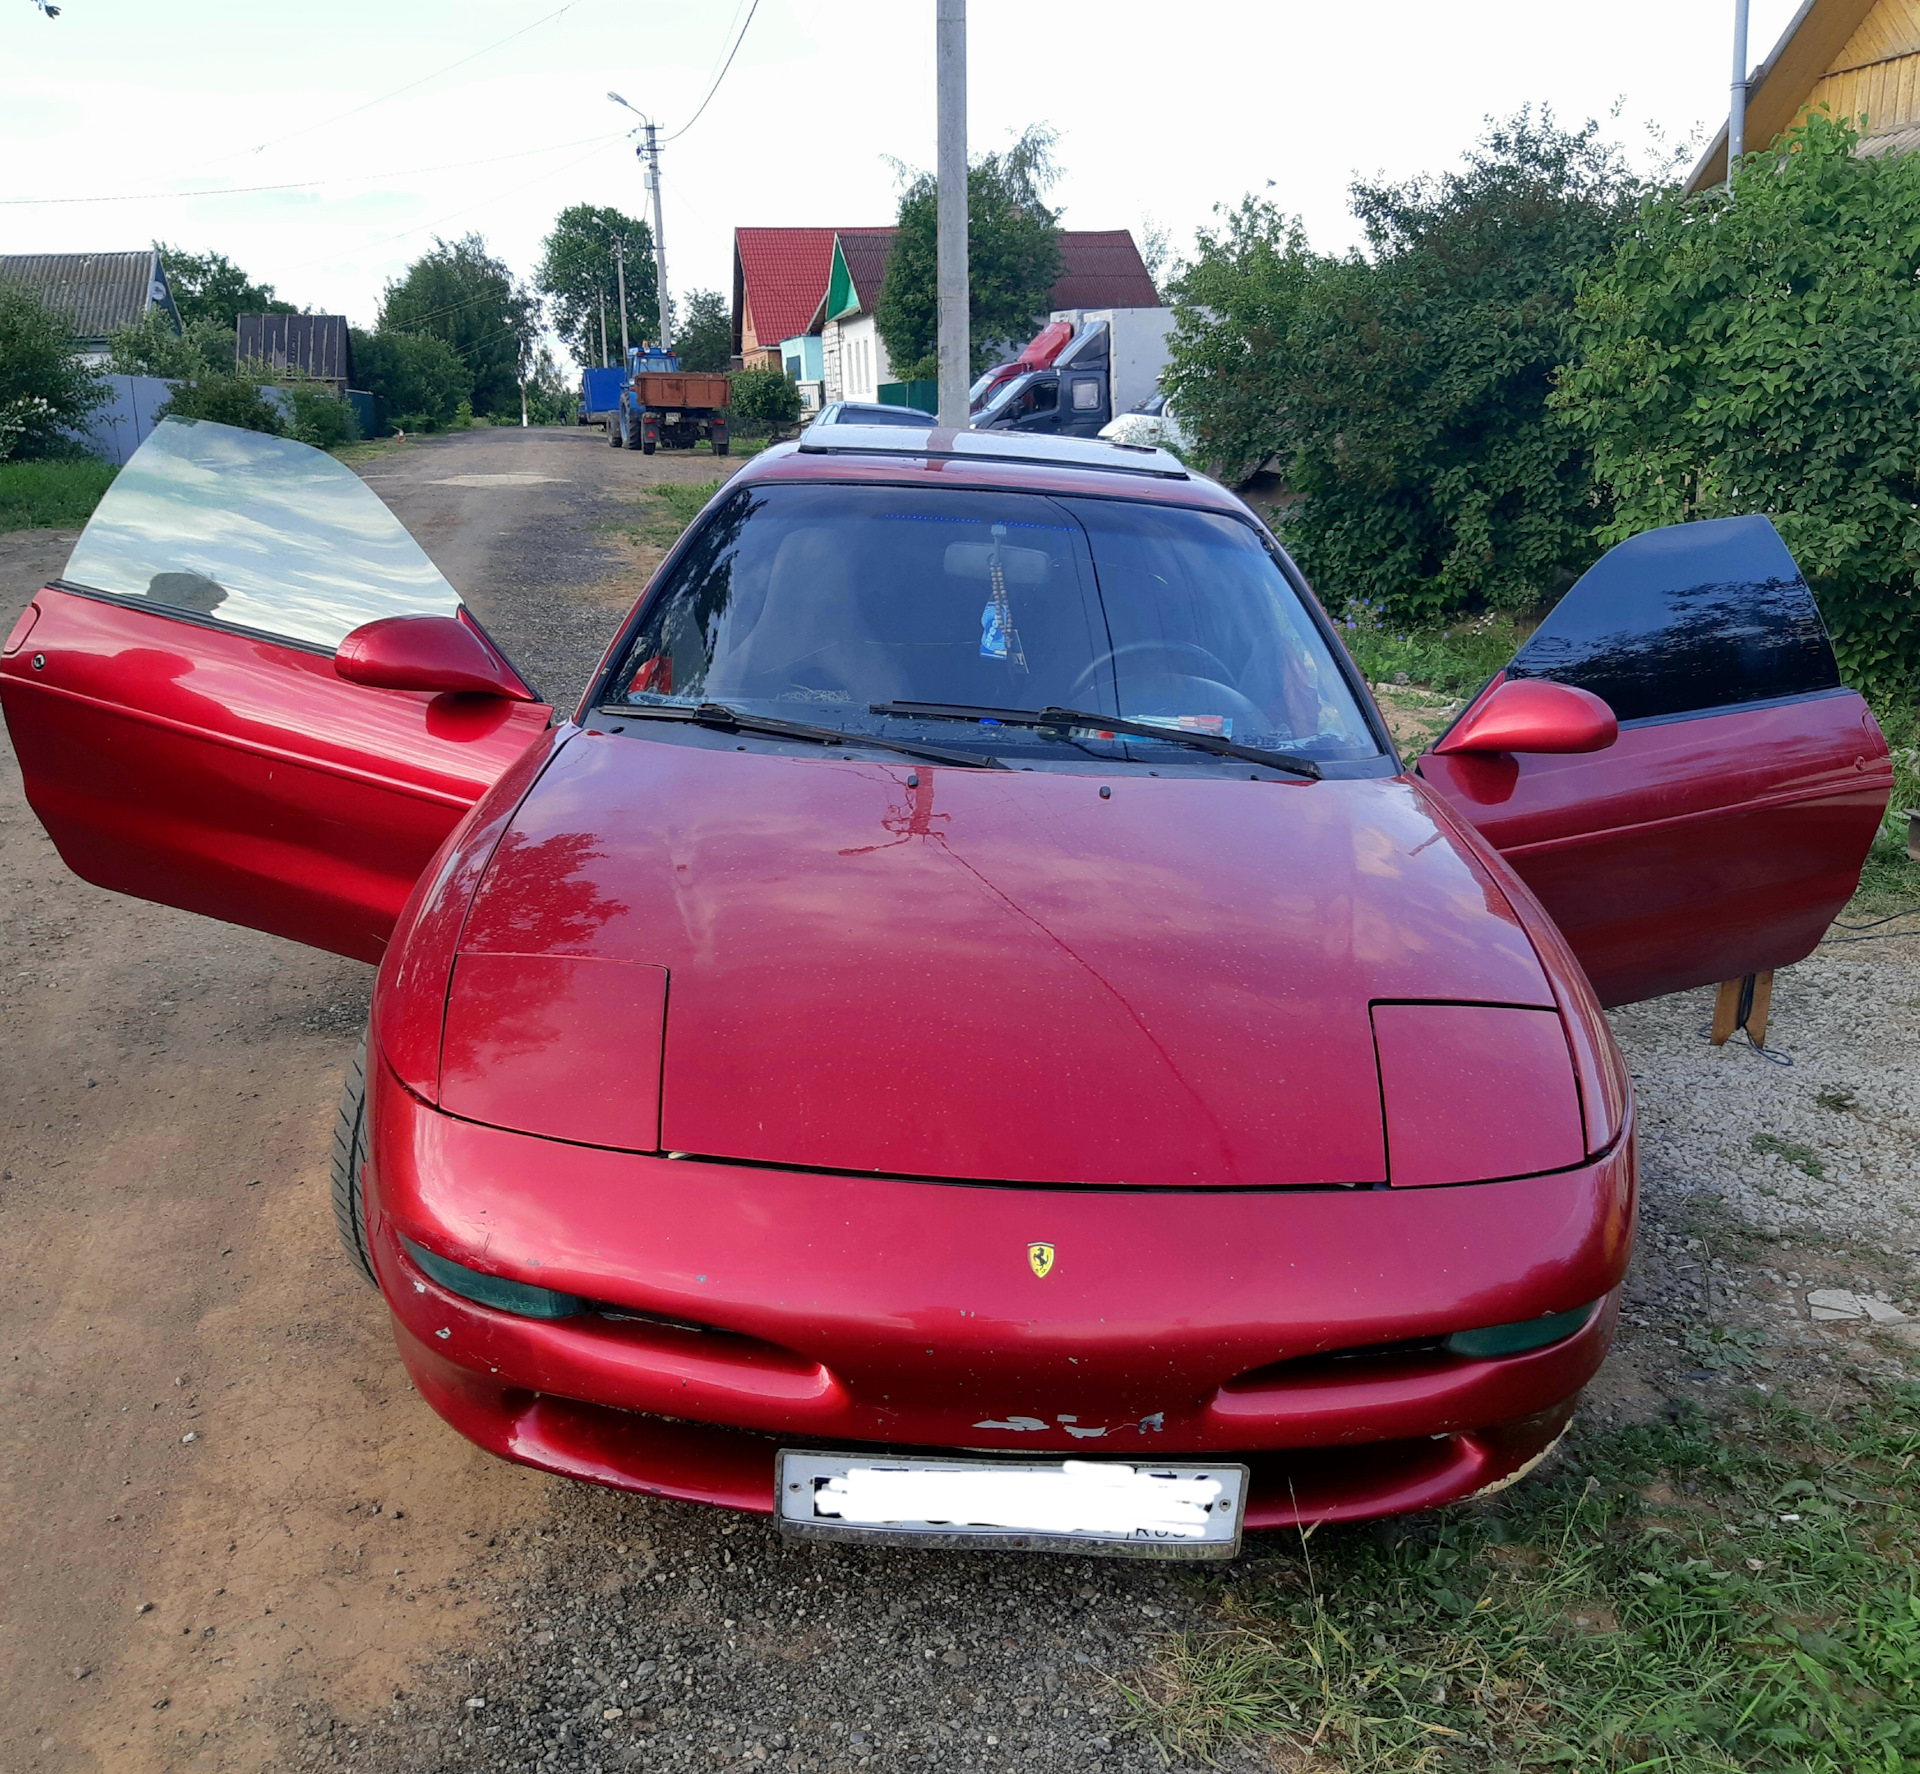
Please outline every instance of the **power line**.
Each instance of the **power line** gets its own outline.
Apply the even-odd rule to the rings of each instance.
[[[385,178],[399,178],[514,160],[591,144],[596,146],[621,138],[623,132],[618,131],[498,156],[405,169],[383,169],[361,175],[337,175],[325,178],[243,187],[224,187],[194,191],[164,191],[47,198],[22,198],[0,199],[0,206],[35,206],[157,200],[170,198],[189,199],[266,192],[319,188],[323,186],[374,181]]]
[[[330,118],[258,145],[251,151],[255,154],[360,114],[457,69],[552,21],[571,9],[578,0],[568,0],[566,4],[489,45],[435,71]]]
[[[672,135],[664,138],[661,145],[669,143],[690,131],[717,92],[731,66],[757,11],[759,0],[754,1],[725,61],[700,105],[686,125]]]

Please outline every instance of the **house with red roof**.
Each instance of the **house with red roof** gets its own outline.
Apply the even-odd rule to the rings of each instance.
[[[874,400],[896,379],[874,320],[895,228],[765,228],[735,229],[734,345],[744,367],[779,366],[820,400]],[[1160,297],[1128,229],[1100,231],[1064,230],[1059,237],[1062,270],[1050,298],[1050,310],[1160,307]]]
[[[796,382],[821,380],[820,341],[816,336],[808,347],[808,327],[830,278],[835,239],[841,231],[832,227],[740,227],[735,230],[733,307],[733,351],[745,368],[783,367]]]

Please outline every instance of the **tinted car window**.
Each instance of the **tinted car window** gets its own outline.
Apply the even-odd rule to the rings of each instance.
[[[1228,517],[1191,510],[1001,492],[922,492],[873,487],[770,487],[743,490],[710,517],[647,607],[606,700],[616,706],[710,701],[855,732],[899,732],[898,717],[873,716],[869,704],[904,701],[964,704],[1034,711],[1054,705],[1162,722],[1258,745],[1331,759],[1377,756],[1367,725],[1302,603],[1256,532]],[[941,744],[979,744],[1000,754],[1048,745],[1035,734],[936,723]],[[1128,741],[1080,741],[1125,756]]]
[[[346,465],[303,443],[210,422],[169,418],[158,425],[117,476],[83,532],[63,575],[73,584],[235,624],[313,646],[333,648],[352,630],[373,619],[400,614],[455,614],[460,597],[379,497]]]
[[[1621,721],[1687,713],[1836,688],[1841,683],[1832,646],[1808,586],[1770,520],[1761,515],[1686,523],[1647,532],[1614,547],[1572,587],[1515,657],[1508,674],[1547,678],[1589,690],[1606,700]]]

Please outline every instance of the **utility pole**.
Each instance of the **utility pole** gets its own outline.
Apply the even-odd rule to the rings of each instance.
[[[966,0],[936,0],[937,128],[937,298],[938,419],[941,426],[962,430],[967,427],[970,356],[970,314],[968,244],[968,180],[966,118]]]
[[[620,317],[620,331],[623,353],[623,373],[629,361],[629,345],[626,295],[624,281],[624,254],[625,236],[615,239],[615,249]]]
[[[602,368],[609,367],[609,361],[607,353],[607,338],[605,308],[605,295],[604,286],[601,286],[599,292],[599,327],[602,358]]]
[[[1733,66],[1727,144],[1727,187],[1731,191],[1736,163],[1744,153],[1745,115],[1749,81],[1748,56],[1748,0],[1734,0]]]
[[[661,185],[656,126],[649,120],[645,125],[645,147],[636,146],[636,153],[642,157],[646,176],[645,181],[651,195],[653,236],[656,266],[659,343],[663,350],[672,350],[672,333],[662,215]]]

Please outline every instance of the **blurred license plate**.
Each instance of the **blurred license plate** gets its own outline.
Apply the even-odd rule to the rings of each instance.
[[[1248,1470],[1239,1464],[1056,1461],[1031,1462],[851,1456],[782,1449],[777,1459],[778,1518],[782,1531],[819,1538],[950,1547],[997,1547],[1172,1559],[1229,1559],[1240,1549]]]

